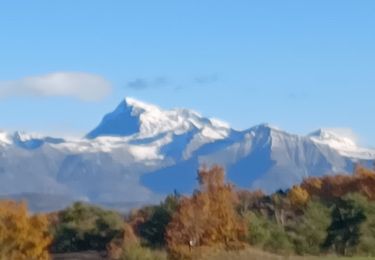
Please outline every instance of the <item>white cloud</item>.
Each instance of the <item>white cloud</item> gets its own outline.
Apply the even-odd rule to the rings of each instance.
[[[82,100],[89,101],[99,100],[109,94],[111,90],[111,86],[109,82],[103,78],[94,74],[75,72],[57,72],[43,75],[27,77],[18,80],[10,81],[4,81],[0,82],[0,97],[21,96],[65,96],[74,97]]]

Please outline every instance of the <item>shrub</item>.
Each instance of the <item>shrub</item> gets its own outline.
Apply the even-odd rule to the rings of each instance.
[[[298,218],[295,223],[290,225],[291,231],[289,232],[292,239],[295,247],[296,253],[301,254],[305,254],[318,255],[321,251],[321,247],[325,240],[327,235],[327,230],[331,222],[330,209],[318,200],[312,200],[307,204],[305,209],[303,215]]]
[[[135,225],[135,229],[142,240],[143,243],[154,248],[159,247],[157,248],[164,247],[166,243],[165,236],[166,228],[172,218],[172,216],[176,210],[179,202],[180,195],[176,193],[169,196],[159,205],[142,209],[137,213],[144,216],[142,220]]]
[[[123,221],[120,215],[112,211],[105,210],[98,207],[76,202],[73,206],[68,208],[60,213],[58,222],[54,229],[54,239],[52,247],[52,252],[74,252],[90,250],[104,251],[109,243],[116,238],[121,237],[123,230]]]

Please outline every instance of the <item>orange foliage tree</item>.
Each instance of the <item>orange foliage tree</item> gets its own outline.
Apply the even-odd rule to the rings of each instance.
[[[307,191],[303,188],[299,186],[293,186],[291,190],[288,193],[288,197],[292,205],[299,208],[304,206],[307,204],[309,197],[309,195]]]
[[[337,198],[343,196],[347,194],[356,192],[360,193],[366,197],[371,200],[375,200],[375,171],[365,168],[359,165],[357,165],[354,170],[354,175],[337,175],[320,177],[320,178],[315,177],[307,178],[302,182],[301,187],[307,191],[311,196],[316,196],[326,198],[324,199]]]
[[[22,202],[4,201],[0,201],[0,259],[39,260],[50,259],[50,258],[47,248],[52,240],[48,232],[49,224],[46,216],[42,215],[37,215],[29,216],[26,203]]]
[[[233,249],[242,246],[241,240],[244,238],[246,230],[244,223],[238,215],[235,209],[237,201],[236,193],[234,191],[232,185],[225,183],[225,174],[223,168],[215,166],[210,169],[203,168],[198,173],[198,177],[200,186],[199,191],[195,192],[191,198],[182,198],[178,208],[167,228],[166,233],[167,245],[172,257],[180,259],[191,257],[192,248],[202,246],[223,246],[228,249]]]

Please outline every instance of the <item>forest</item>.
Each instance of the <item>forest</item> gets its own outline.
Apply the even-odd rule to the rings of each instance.
[[[152,205],[133,210],[124,214],[81,202],[76,203],[61,211],[42,214],[33,214],[28,211],[26,203],[7,200],[0,201],[0,259],[51,259],[55,256],[68,253],[94,251],[102,255],[106,259],[161,259],[226,259],[225,254],[240,255],[246,252],[264,252],[264,260],[268,255],[289,256],[352,256],[375,257],[375,171],[357,165],[352,175],[341,174],[307,178],[299,185],[294,186],[288,190],[281,190],[271,194],[266,194],[261,191],[240,190],[225,180],[225,171],[221,166],[203,167],[197,171],[197,188],[192,195],[184,195],[177,192],[168,196],[158,205]]]

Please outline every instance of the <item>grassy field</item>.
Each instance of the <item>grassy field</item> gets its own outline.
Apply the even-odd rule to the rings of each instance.
[[[253,248],[249,248],[238,252],[221,250],[207,254],[204,256],[193,256],[193,259],[208,260],[250,260],[315,260],[375,260],[375,257],[349,257],[327,256],[281,256],[261,251]],[[54,255],[52,259],[57,260],[81,260],[88,259],[93,260],[108,259],[95,252],[84,252],[80,253],[73,253]],[[160,254],[155,254],[155,258],[147,254],[147,260],[152,259],[163,259],[167,260],[166,253],[162,258]],[[139,260],[144,258],[140,255],[134,257],[130,258]]]
[[[244,250],[236,252],[220,251],[212,253],[203,257],[202,260],[224,260],[228,259],[235,260],[249,260],[247,259],[256,260],[319,260],[371,260],[375,258],[371,257],[349,257],[327,256],[281,256],[249,248],[249,249]]]
[[[98,252],[92,251],[87,252],[73,253],[57,254],[53,255],[52,258],[54,260],[99,260],[106,259],[106,258],[101,256]]]

